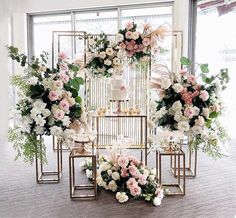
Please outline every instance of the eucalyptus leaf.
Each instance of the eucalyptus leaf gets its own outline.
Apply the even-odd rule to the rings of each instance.
[[[209,71],[208,64],[202,64],[201,63],[200,68],[203,74],[204,73],[208,73]]]
[[[184,57],[181,57],[180,61],[182,65],[186,66],[190,66],[191,64],[190,58],[189,60],[188,58],[183,56]]]

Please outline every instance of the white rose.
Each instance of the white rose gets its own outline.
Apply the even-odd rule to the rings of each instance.
[[[170,79],[164,78],[161,80],[161,88],[164,89],[168,89],[171,85],[172,84]]]
[[[189,123],[186,121],[180,121],[178,124],[178,129],[182,132],[189,131],[190,127]]]
[[[107,173],[110,177],[112,174],[112,170],[109,169],[107,172]]]
[[[195,124],[199,126],[203,126],[205,123],[205,121],[203,117],[201,116],[200,116],[195,120]]]
[[[180,101],[175,101],[172,105],[172,107],[171,107],[173,111],[177,112],[180,111],[181,111],[182,107],[182,105]]]
[[[113,180],[109,182],[108,187],[111,191],[115,192],[117,189],[118,188],[115,181]]]
[[[202,113],[202,115],[206,117],[206,118],[210,118],[209,117],[210,112],[208,108],[203,108]]]
[[[116,58],[113,59],[113,64],[115,65],[119,65],[121,63],[120,59],[116,57]]]
[[[108,48],[106,49],[106,53],[108,56],[112,56],[114,52],[112,48]]]
[[[111,60],[107,59],[104,61],[104,63],[105,65],[110,66],[112,64]]]
[[[183,121],[183,115],[181,111],[179,111],[175,113],[174,118],[175,121],[180,122],[182,119]]]
[[[194,116],[198,116],[200,112],[200,109],[198,107],[194,106],[193,108],[194,112]]]
[[[100,52],[99,57],[103,59],[105,59],[106,55],[106,52],[102,51],[104,52]]]
[[[161,198],[157,197],[155,197],[153,201],[153,204],[156,206],[160,206],[161,204]]]
[[[124,38],[123,34],[118,33],[116,36],[116,38],[118,42],[122,42],[124,39]]]
[[[112,179],[116,180],[115,181],[120,179],[120,176],[118,172],[113,172],[112,175]]]
[[[34,77],[29,78],[29,81],[28,81],[30,85],[36,85],[38,81],[38,77],[32,76]]]
[[[179,93],[183,91],[183,86],[181,84],[177,83],[175,83],[172,87],[176,93]]]
[[[132,38],[135,40],[139,38],[139,33],[137,32],[133,32],[132,34]]]
[[[116,198],[119,202],[120,203],[126,203],[124,202],[128,201],[128,197],[125,192],[117,192],[116,194]]]
[[[97,179],[96,179],[98,186],[103,187],[107,184],[103,181],[103,180],[101,176],[97,176]]]

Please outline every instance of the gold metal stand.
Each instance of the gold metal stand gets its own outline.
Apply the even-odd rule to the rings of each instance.
[[[53,151],[57,151],[57,145],[56,140],[57,142],[56,136],[52,136],[53,138]],[[63,146],[63,144],[61,145],[62,147],[62,151],[69,151],[70,150],[67,146]]]
[[[44,171],[43,168],[43,163],[42,156],[38,157],[38,153],[37,151],[39,148],[42,153],[42,144],[38,145],[36,145],[35,166],[36,164],[36,180],[38,184],[55,183],[59,183],[61,177],[62,171],[62,143],[61,139],[60,142],[58,139],[57,144],[57,150],[56,148],[57,156],[57,171]],[[43,139],[44,138],[40,137],[40,140],[43,141]]]
[[[121,103],[125,103],[129,101],[129,99],[121,100],[113,100],[111,99],[108,101],[116,103],[116,111],[114,113],[119,115],[123,114],[122,113]]]
[[[79,199],[91,199],[96,198],[97,194],[97,184],[96,179],[97,169],[96,156],[94,153],[94,149],[92,152],[88,152],[85,150],[81,152],[76,149],[72,149],[72,150],[69,156],[69,173],[70,193],[70,197],[72,200]],[[75,182],[75,159],[78,158],[91,158],[92,160],[92,169],[93,175],[92,180],[92,184],[82,184],[76,185]],[[79,191],[83,190],[87,190],[89,189],[93,189],[94,194],[79,194]]]
[[[187,151],[189,156],[187,161],[188,161],[187,167],[185,169],[185,176],[188,178],[195,178],[197,174],[197,149],[195,149],[191,150],[191,140],[192,140],[189,136],[188,138],[188,143],[186,143],[188,146]],[[174,167],[176,164],[176,157],[172,157],[171,155],[170,160],[170,166],[175,177],[177,177],[175,170],[174,172]],[[181,176],[183,176],[183,168],[181,168]],[[182,146],[181,147],[182,149]]]
[[[176,188],[177,190],[178,191],[173,191],[169,190],[168,192],[165,192],[165,195],[168,196],[175,196],[180,195],[184,196],[185,194],[185,153],[180,149],[177,151],[167,151],[163,148],[159,148],[161,149],[156,150],[156,161],[157,179],[157,183],[163,187],[164,188]],[[174,156],[175,159],[177,159],[177,164],[176,161],[173,169],[176,175],[177,179],[177,183],[162,183],[162,156]],[[181,168],[184,169],[183,172],[182,177],[181,174]],[[181,165],[181,157],[182,159],[182,168]]]
[[[112,141],[116,140],[117,135],[123,135],[126,137],[130,138],[135,141],[137,148],[141,150],[140,154],[142,162],[144,160],[145,165],[147,165],[147,157],[148,153],[147,149],[147,116],[145,115],[122,115],[115,114],[111,115],[107,115],[101,116],[96,115],[94,116],[95,120],[93,123],[93,127],[94,126],[97,133],[96,142],[97,153],[98,151],[99,153],[99,148],[109,146],[111,145]],[[107,136],[105,135],[100,134],[103,133],[107,131],[108,129],[105,124],[106,120],[111,122],[109,128],[111,132],[110,138],[104,136]],[[136,126],[133,125],[135,120],[136,122]],[[94,123],[95,123],[97,124],[95,126]],[[144,153],[143,155],[143,151],[144,149]]]

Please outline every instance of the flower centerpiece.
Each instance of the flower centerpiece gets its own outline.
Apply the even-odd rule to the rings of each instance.
[[[190,60],[182,56],[181,62],[184,67],[181,72],[172,74],[169,72],[161,70],[162,74],[152,80],[151,86],[157,90],[159,99],[156,102],[156,110],[153,114],[153,121],[159,126],[174,131],[180,131],[186,135],[194,136],[191,145],[197,148],[201,148],[203,152],[205,152],[211,156],[216,157],[221,157],[221,150],[219,144],[226,141],[228,137],[224,128],[220,124],[219,119],[222,113],[223,105],[219,93],[226,88],[226,84],[229,80],[227,69],[222,69],[217,75],[209,75],[208,64],[200,64],[201,73],[198,77],[195,75],[190,73],[192,64]]]
[[[92,76],[97,77],[110,77],[115,74],[119,76],[122,72],[123,67],[122,56],[117,45],[111,41],[107,39],[107,35],[103,33],[100,34],[100,35],[96,37],[92,37],[92,36],[88,37],[89,50],[91,55],[90,59],[86,65],[86,69],[90,70]]]
[[[120,203],[124,203],[131,199],[143,199],[147,201],[151,201],[155,206],[159,206],[164,195],[163,190],[156,182],[156,169],[149,169],[140,161],[133,156],[124,153],[124,148],[117,147],[118,144],[114,144],[114,147],[108,151],[109,156],[100,156],[99,161],[99,165],[97,175],[97,182],[98,186],[116,193],[116,198]],[[80,167],[86,172],[86,176],[90,179],[92,179],[92,170],[90,160],[87,159],[81,163]]]
[[[157,40],[162,40],[164,37],[167,30],[167,28],[163,26],[161,26],[154,30],[152,28],[149,24],[145,24],[144,28],[142,33],[138,31],[137,30],[137,26],[138,25],[133,22],[129,22],[125,25],[125,29],[120,29],[117,35],[117,41],[119,46],[121,50],[125,51],[126,54],[130,61],[132,62],[136,60],[139,61],[141,58],[150,56],[151,54],[151,48],[154,48],[156,44]]]
[[[81,104],[82,100],[78,95],[79,88],[84,82],[82,78],[77,75],[79,67],[73,63],[69,63],[67,56],[63,53],[59,53],[58,58],[57,69],[50,69],[46,67],[47,61],[47,54],[44,53],[40,55],[40,58],[32,58],[30,62],[25,54],[20,54],[17,48],[11,46],[8,48],[10,57],[20,63],[22,67],[27,67],[24,74],[20,75],[14,75],[12,78],[12,85],[19,88],[18,93],[19,98],[16,107],[16,123],[15,127],[9,129],[9,141],[12,142],[18,153],[17,157],[23,154],[26,160],[32,163],[36,150],[35,145],[41,142],[37,136],[48,135],[54,135],[60,138],[64,138],[71,137],[73,130],[68,129],[71,123],[74,119],[80,118],[82,111]],[[45,160],[45,152],[42,154]]]

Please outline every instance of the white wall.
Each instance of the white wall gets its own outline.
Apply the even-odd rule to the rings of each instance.
[[[0,84],[0,100],[1,104],[0,109],[0,146],[1,142],[5,141],[9,115],[9,101],[8,97],[9,83],[9,68],[8,64],[7,51],[4,46],[8,44],[9,32],[9,24],[11,20],[12,32],[12,42],[15,46],[19,47],[22,52],[26,52],[26,38],[27,34],[26,29],[26,13],[61,10],[89,8],[100,7],[135,4],[142,3],[156,3],[159,1],[145,0],[117,0],[115,1],[109,0],[41,0],[0,0],[0,28],[1,32],[0,37],[0,71],[1,75]],[[184,33],[184,44],[187,45],[187,37],[188,31],[187,27],[188,9],[188,4],[189,0],[175,0],[174,9],[174,30],[182,30]],[[187,48],[185,45],[183,49],[186,55]],[[16,72],[19,72],[20,68],[15,67]]]

